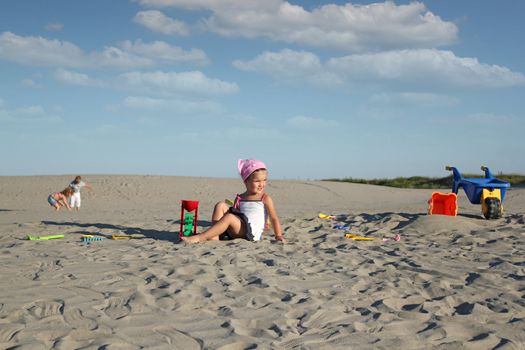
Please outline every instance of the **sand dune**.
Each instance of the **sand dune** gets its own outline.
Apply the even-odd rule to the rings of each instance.
[[[53,211],[46,201],[47,194],[65,187],[73,176],[44,176],[40,177],[0,177],[0,348],[21,349],[320,349],[525,349],[525,189],[510,189],[505,200],[506,215],[501,220],[487,221],[481,217],[480,207],[470,204],[462,192],[459,196],[459,215],[455,217],[425,215],[431,190],[406,190],[363,185],[312,181],[271,181],[267,189],[277,205],[288,244],[276,243],[268,234],[261,242],[235,241],[189,245],[178,242],[180,199],[200,200],[200,230],[208,226],[213,204],[243,190],[240,180],[149,176],[85,176],[95,189],[83,191],[83,206],[81,212]],[[390,238],[399,233],[401,241],[354,241],[343,236],[346,231],[370,237]],[[28,235],[64,234],[66,238],[50,241],[30,241],[23,239]],[[114,234],[139,234],[142,238],[126,240],[108,240]],[[107,238],[101,241],[83,242],[79,238],[85,233]],[[322,220],[318,216],[319,211],[337,216],[337,220]],[[336,229],[335,224],[349,225],[349,230]]]

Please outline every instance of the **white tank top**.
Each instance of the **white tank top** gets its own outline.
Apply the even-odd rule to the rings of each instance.
[[[253,241],[259,241],[265,228],[266,220],[266,213],[264,204],[263,200],[244,200],[239,198],[238,204],[238,208],[248,219],[253,237]]]

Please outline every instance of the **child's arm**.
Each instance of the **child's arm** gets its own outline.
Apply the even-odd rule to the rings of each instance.
[[[275,239],[283,242],[284,243],[286,242],[283,236],[279,218],[276,211],[273,201],[269,195],[264,196],[264,203],[268,213],[272,226],[275,235]]]
[[[71,210],[71,208],[68,202],[68,198],[64,196],[63,195],[60,199],[60,202],[61,200],[63,206],[64,206],[69,210]]]

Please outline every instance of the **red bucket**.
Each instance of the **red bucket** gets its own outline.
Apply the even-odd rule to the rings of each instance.
[[[433,192],[431,197],[428,201],[429,206],[428,211],[428,215],[441,215],[456,216],[458,208],[457,207],[457,195],[454,193],[449,193]]]
[[[199,201],[187,200],[182,200],[181,202],[181,206],[184,210],[189,211],[194,211],[198,208],[199,204]]]

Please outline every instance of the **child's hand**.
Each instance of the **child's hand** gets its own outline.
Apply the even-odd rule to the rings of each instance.
[[[283,236],[281,235],[279,236],[275,236],[275,238],[277,241],[281,241],[283,243],[287,243]]]

